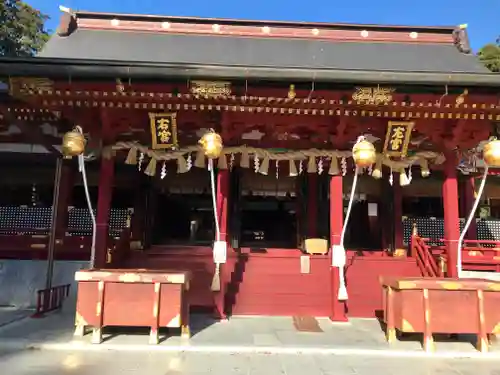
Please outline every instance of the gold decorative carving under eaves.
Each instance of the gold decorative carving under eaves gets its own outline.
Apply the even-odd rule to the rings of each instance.
[[[38,94],[47,93],[51,93],[55,84],[49,79],[45,78],[23,77],[11,77],[9,80],[9,91],[10,95],[15,96],[20,96],[27,95],[33,92],[40,93]]]
[[[386,105],[392,102],[392,93],[396,90],[392,88],[372,87],[358,87],[351,98],[359,104],[368,105]]]
[[[231,95],[231,82],[203,81],[191,81],[191,85],[190,90],[192,94],[207,97],[214,97],[227,96]]]

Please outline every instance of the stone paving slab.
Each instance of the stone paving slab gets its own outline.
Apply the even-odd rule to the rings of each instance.
[[[328,352],[335,348],[336,353],[350,353],[357,350],[397,353],[423,353],[419,335],[389,344],[386,341],[378,321],[374,319],[351,319],[349,323],[344,324],[331,322],[327,319],[317,319],[323,331],[311,333],[296,331],[291,317],[234,317],[225,322],[218,322],[206,316],[192,316],[192,337],[189,341],[181,338],[177,330],[161,331],[161,343],[155,347],[148,345],[149,329],[104,329],[103,344],[95,345],[90,343],[91,336],[90,332],[80,340],[73,337],[74,325],[74,313],[68,312],[51,314],[41,319],[27,319],[9,324],[0,328],[0,347],[20,347],[25,346],[63,349],[70,344],[81,349],[86,347],[93,351],[97,348],[119,350],[129,350],[133,348],[149,350],[193,350],[197,348],[201,351],[264,351],[269,350],[273,352]],[[436,340],[436,352],[452,356],[475,356],[479,354],[472,345],[473,337],[464,337],[459,342],[447,340],[442,341]],[[500,357],[500,344],[494,344],[491,349],[492,354]]]
[[[102,374],[111,375],[134,374],[141,375],[305,375],[402,375],[427,375],[431,374],[448,375],[500,375],[500,360],[459,360],[432,358],[384,358],[364,357],[359,355],[347,357],[320,355],[247,354],[207,353],[190,353],[126,352],[76,352],[68,350],[59,352],[25,351],[0,351],[1,368],[10,375],[88,375]]]
[[[12,307],[0,307],[0,327],[5,326],[19,320],[29,317],[34,312],[30,310],[20,309]]]

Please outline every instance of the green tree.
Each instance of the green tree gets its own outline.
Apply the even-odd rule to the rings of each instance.
[[[479,58],[485,65],[489,69],[494,72],[500,72],[500,36],[496,39],[496,43],[492,43],[488,44],[481,48],[478,54]]]
[[[38,52],[49,38],[49,34],[45,27],[45,23],[48,17],[24,2],[17,0],[0,0],[0,56],[32,56]]]

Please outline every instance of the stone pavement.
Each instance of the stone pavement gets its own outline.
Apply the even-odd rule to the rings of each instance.
[[[181,353],[137,352],[111,352],[105,351],[95,352],[54,351],[0,351],[1,372],[11,375],[94,375],[98,374],[115,375],[129,374],[134,375],[235,375],[351,375],[426,375],[434,374],[445,375],[500,375],[500,361],[493,360],[423,358],[393,358],[350,356],[282,354],[255,354],[201,353],[185,352]]]
[[[34,312],[31,310],[20,309],[13,307],[0,307],[0,327],[5,326],[16,321],[29,317]]]
[[[83,339],[73,339],[74,312],[67,311],[49,315],[41,319],[25,319],[0,327],[0,349],[14,349],[31,348],[61,350],[65,349],[92,351],[103,350],[179,352],[183,351],[229,353],[276,353],[280,354],[303,353],[350,355],[355,354],[366,355],[411,357],[426,356],[421,347],[419,335],[391,344],[386,342],[378,321],[369,319],[353,319],[347,324],[333,323],[326,319],[317,319],[324,332],[300,332],[295,329],[291,318],[283,317],[234,317],[226,322],[217,322],[205,316],[192,316],[192,337],[190,341],[181,339],[178,331],[164,332],[159,345],[148,345],[148,329],[140,329],[104,330],[104,342],[98,346],[90,343],[91,333],[87,334]],[[485,355],[477,352],[471,343],[475,337],[463,337],[461,341],[436,340],[436,356],[449,358],[460,357],[480,357]],[[500,358],[500,346],[497,342],[486,356]]]

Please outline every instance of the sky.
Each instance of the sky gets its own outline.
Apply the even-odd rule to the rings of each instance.
[[[81,10],[101,12],[180,16],[191,16],[221,18],[233,18],[263,20],[278,20],[320,22],[332,22],[374,24],[448,26],[467,24],[472,47],[475,51],[487,43],[493,42],[500,34],[500,0],[416,0],[412,1],[398,0],[307,0],[303,1],[295,0],[179,0],[172,1],[162,0],[26,0],[29,4],[51,17],[47,27],[55,31],[60,15],[59,4],[74,10]]]

